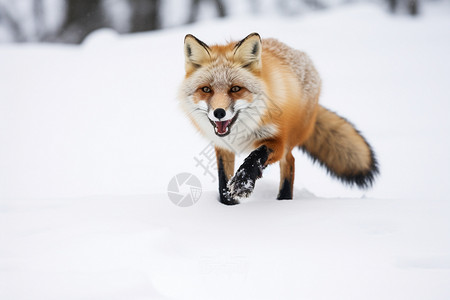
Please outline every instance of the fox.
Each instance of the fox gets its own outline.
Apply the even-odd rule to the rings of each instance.
[[[371,187],[375,178],[379,173],[378,163],[373,149],[353,124],[337,114],[318,103],[321,90],[321,78],[308,55],[273,38],[262,39],[258,33],[251,33],[242,40],[221,45],[207,45],[190,33],[186,35],[184,41],[185,75],[178,92],[181,107],[198,131],[213,143],[216,157],[220,202],[227,205],[233,205],[250,196],[254,189],[256,180],[262,177],[264,168],[279,161],[280,171],[280,181],[277,200],[293,199],[293,188],[295,172],[295,160],[292,152],[295,147],[308,155],[333,177],[346,184],[364,189]],[[249,153],[235,174],[235,156],[243,153]]]

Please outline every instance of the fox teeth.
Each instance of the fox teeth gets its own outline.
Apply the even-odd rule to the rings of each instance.
[[[225,132],[221,134],[221,133],[218,134],[223,135],[227,133],[228,133],[229,129],[227,125],[226,130]],[[214,127],[216,133],[218,133],[218,131],[217,127]]]

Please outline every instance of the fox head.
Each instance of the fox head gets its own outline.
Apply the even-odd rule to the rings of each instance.
[[[261,37],[256,33],[252,33],[242,40],[224,45],[217,45],[209,46],[192,35],[186,35],[184,43],[185,67],[186,75],[180,90],[181,105],[198,129],[205,135],[216,141],[230,134],[236,133],[239,124],[250,131],[258,127],[261,115],[255,103],[258,98],[263,94],[263,85],[260,77],[262,66],[261,58],[262,50]]]

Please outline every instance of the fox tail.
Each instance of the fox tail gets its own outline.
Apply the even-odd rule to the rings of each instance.
[[[335,113],[319,105],[317,117],[313,133],[309,138],[300,148],[312,158],[314,162],[318,162],[321,166],[325,167],[330,175],[337,178],[343,182],[350,185],[356,184],[359,188],[367,188],[372,186],[375,176],[379,173],[378,164],[374,153],[371,147],[368,143],[355,127],[349,122]]]

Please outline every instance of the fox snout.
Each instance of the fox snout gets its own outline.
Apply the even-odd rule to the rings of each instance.
[[[210,107],[210,111],[208,113],[208,117],[210,121],[214,128],[215,134],[219,136],[225,136],[230,133],[231,126],[233,125],[237,118],[238,113],[234,111],[231,107],[227,108],[223,108],[219,107],[214,109]]]

